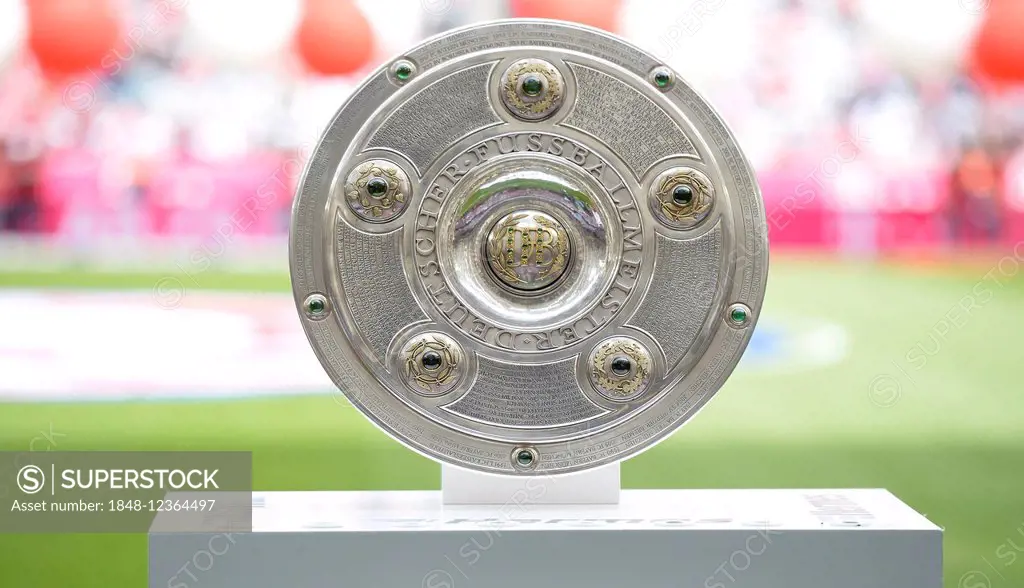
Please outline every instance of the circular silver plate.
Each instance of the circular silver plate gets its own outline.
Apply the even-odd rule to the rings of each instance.
[[[429,456],[459,466],[500,474],[535,475],[573,472],[617,461],[646,449],[690,419],[722,386],[748,343],[761,308],[768,268],[765,215],[754,174],[722,119],[685,82],[654,57],[605,32],[554,21],[509,20],[455,30],[425,42],[375,71],[339,110],[311,156],[294,205],[290,247],[292,283],[304,330],[326,371],[354,405],[394,438]]]

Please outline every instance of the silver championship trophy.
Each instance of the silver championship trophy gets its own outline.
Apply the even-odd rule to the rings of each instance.
[[[252,534],[151,532],[149,564],[151,587],[255,588],[344,586],[386,588],[599,588],[626,586],[688,588],[941,588],[941,530],[884,490],[620,490],[619,461],[654,445],[692,417],[720,389],[747,347],[761,308],[768,268],[765,213],[753,172],[721,118],[681,78],[656,58],[607,33],[564,23],[521,19],[486,23],[431,38],[373,73],[341,107],[311,156],[294,205],[290,244],[293,287],[305,332],[324,367],[352,404],[395,439],[442,463],[442,491],[266,492],[254,496]]]
[[[414,48],[369,77],[336,114],[311,157],[294,205],[290,259],[294,294],[308,338],[330,377],[354,405],[386,432],[413,449],[448,464],[490,473],[528,475],[569,473],[614,463],[648,448],[686,422],[716,393],[736,366],[752,334],[764,296],[768,264],[765,214],[755,175],[728,128],[705,100],[655,57],[615,37],[592,29],[549,21],[505,21],[449,32]]]

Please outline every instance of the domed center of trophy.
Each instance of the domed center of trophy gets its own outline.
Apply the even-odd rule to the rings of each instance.
[[[555,284],[565,275],[571,254],[571,244],[568,234],[559,221],[545,213],[533,210],[520,210],[506,215],[497,221],[490,230],[486,244],[486,255],[489,266],[496,279],[506,286],[525,294],[542,291]]]

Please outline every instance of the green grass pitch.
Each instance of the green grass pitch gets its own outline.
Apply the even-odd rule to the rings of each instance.
[[[811,370],[740,370],[700,415],[665,442],[622,465],[625,487],[885,487],[945,529],[945,584],[947,588],[1021,588],[1024,581],[1024,507],[1024,279],[999,270],[996,258],[959,268],[857,263],[826,259],[774,259],[763,320],[783,325],[809,316],[842,326],[849,340],[843,361]],[[255,486],[259,490],[378,489],[438,489],[440,467],[393,442],[353,409],[325,396],[203,401],[70,404],[0,404],[0,450],[24,451],[35,436],[51,427],[62,434],[59,450],[252,450]],[[0,535],[0,587],[114,587],[146,585],[146,540],[144,535]],[[111,275],[65,272],[56,274],[0,274],[0,287],[75,287],[151,289],[163,275]],[[198,289],[288,290],[287,276],[237,276],[207,273],[192,281]]]

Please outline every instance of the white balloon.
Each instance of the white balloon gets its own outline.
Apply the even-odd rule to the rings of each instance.
[[[261,0],[257,2],[250,0],[192,0],[187,6],[190,33],[196,50],[220,62],[234,64],[256,63],[281,51],[291,42],[302,15],[302,6],[299,0]]]
[[[0,68],[4,67],[23,45],[27,29],[27,15],[24,0],[0,0]]]
[[[868,34],[868,40],[886,60],[909,75],[921,79],[934,79],[947,76],[960,65],[982,20],[981,3],[962,0],[859,0],[859,15]]]

